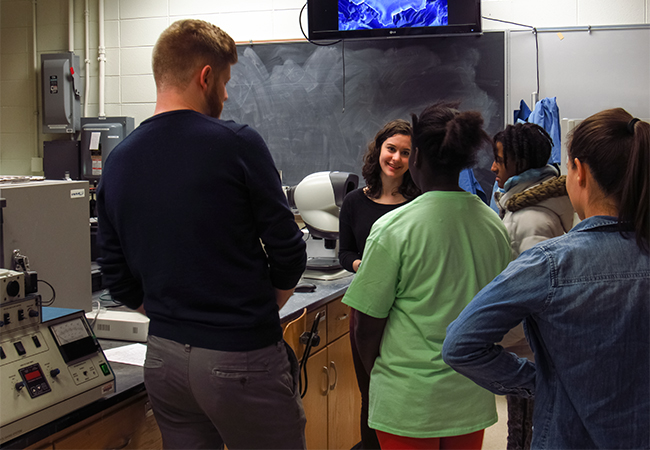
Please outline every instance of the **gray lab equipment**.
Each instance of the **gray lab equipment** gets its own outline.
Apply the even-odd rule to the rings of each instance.
[[[89,210],[89,181],[42,180],[13,183],[0,183],[0,196],[6,200],[6,205],[3,211],[4,267],[12,270],[12,254],[15,249],[19,249],[22,254],[28,257],[31,270],[37,271],[38,279],[48,282],[56,291],[55,307],[81,309],[88,312],[92,310],[91,266]],[[39,283],[38,288],[44,301],[51,299],[51,291],[45,284]]]

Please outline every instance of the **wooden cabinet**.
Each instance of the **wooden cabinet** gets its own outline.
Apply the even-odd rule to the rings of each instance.
[[[117,449],[162,449],[162,438],[149,404],[147,395],[144,391],[133,398],[85,420],[67,429],[52,435],[45,440],[29,447],[31,449],[86,449],[90,450]]]
[[[311,328],[315,316],[318,311],[325,311],[325,316],[319,324],[320,345],[314,348],[307,364],[308,389],[303,401],[307,419],[306,432],[307,448],[311,450],[322,449],[343,449],[348,450],[360,441],[359,419],[361,401],[355,375],[349,338],[349,307],[342,304],[340,298],[322,308],[307,315],[307,329]]]

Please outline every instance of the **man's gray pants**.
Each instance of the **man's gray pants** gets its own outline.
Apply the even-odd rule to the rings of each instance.
[[[144,372],[145,384],[162,437],[164,449],[217,449],[227,445],[228,449],[305,449],[304,429],[306,420],[298,388],[298,364],[295,354],[284,341],[262,349],[243,352],[226,352],[193,347],[155,336],[149,336]]]

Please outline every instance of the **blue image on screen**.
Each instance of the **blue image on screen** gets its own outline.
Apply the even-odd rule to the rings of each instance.
[[[448,0],[338,0],[339,30],[363,30],[396,28],[442,26],[448,25]]]

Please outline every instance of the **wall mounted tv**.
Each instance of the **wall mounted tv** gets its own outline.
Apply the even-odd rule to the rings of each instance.
[[[481,34],[481,21],[480,0],[308,0],[308,17],[309,39],[314,40],[362,39],[391,37],[472,34]]]

